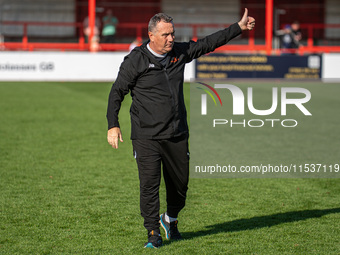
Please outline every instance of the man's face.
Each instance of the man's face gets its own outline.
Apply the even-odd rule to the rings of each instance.
[[[164,54],[170,52],[172,49],[174,42],[175,35],[174,34],[174,28],[173,23],[168,23],[161,21],[156,25],[155,31],[147,33],[149,34],[150,42],[150,46],[152,50],[159,54]]]
[[[300,29],[300,25],[297,23],[293,23],[291,26],[293,31],[296,31]]]

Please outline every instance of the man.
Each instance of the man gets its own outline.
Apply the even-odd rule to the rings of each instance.
[[[219,31],[196,42],[179,43],[174,42],[175,32],[172,18],[165,14],[160,13],[151,18],[148,28],[149,40],[135,49],[126,57],[121,65],[117,79],[113,85],[110,93],[107,112],[108,128],[107,140],[113,148],[118,148],[118,141],[123,142],[118,120],[118,114],[124,97],[130,90],[132,98],[132,104],[130,109],[131,121],[131,136],[134,154],[138,167],[140,183],[140,204],[141,214],[144,219],[144,226],[148,232],[148,240],[144,247],[157,248],[163,244],[159,229],[160,225],[164,228],[166,239],[177,240],[182,238],[177,227],[177,216],[185,204],[189,173],[188,130],[183,92],[183,80],[185,64],[223,45],[240,34],[244,30],[250,30],[254,28],[255,22],[254,18],[248,16],[248,10],[245,9],[244,15],[240,21],[223,30]],[[159,188],[161,176],[161,166],[163,166],[163,173],[166,189],[167,211],[159,216]]]
[[[114,17],[111,9],[108,9],[106,13],[106,17],[105,15],[102,20],[103,21],[102,38],[102,42],[105,43],[114,43],[114,38],[116,31],[116,27],[118,23],[118,19],[115,16]]]
[[[291,25],[286,25],[284,29],[276,31],[276,35],[280,37],[281,37],[282,46],[284,55],[285,54],[294,54],[296,51],[301,45],[300,40],[301,42],[302,36],[300,27],[300,23],[298,21],[294,21]]]
[[[89,17],[88,16],[84,19],[83,24],[85,38],[85,42],[89,42],[88,39],[90,35]],[[101,25],[100,19],[97,17],[96,16],[94,28],[93,34],[94,32],[93,36],[97,39],[99,38],[99,29]]]

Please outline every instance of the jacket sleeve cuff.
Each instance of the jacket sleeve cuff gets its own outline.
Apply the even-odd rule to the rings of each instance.
[[[108,130],[112,128],[116,127],[120,128],[120,126],[118,122],[114,123],[108,123]]]
[[[237,35],[236,36],[240,35],[241,33],[242,35],[242,31],[243,32],[238,23],[237,21],[236,23],[235,23],[231,25],[233,28],[233,29]]]

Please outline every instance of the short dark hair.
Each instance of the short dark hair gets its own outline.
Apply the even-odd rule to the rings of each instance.
[[[164,13],[157,13],[159,14],[155,14],[150,20],[148,26],[148,31],[150,32],[154,32],[156,27],[158,23],[162,21],[166,23],[173,23],[173,18],[168,15]]]

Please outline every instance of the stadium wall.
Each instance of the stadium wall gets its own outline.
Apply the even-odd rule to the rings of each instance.
[[[101,53],[75,52],[70,53],[62,52],[0,52],[0,80],[15,81],[17,80],[22,81],[97,81],[112,81],[117,75],[120,64],[126,54],[122,52],[106,53]]]
[[[120,65],[127,53],[127,52],[96,53],[80,52],[0,52],[0,80],[3,81],[113,81],[116,79]],[[185,79],[189,80],[194,77],[194,64],[189,64],[186,69],[185,75]]]
[[[100,52],[96,53],[80,52],[0,52],[0,81],[106,81],[113,81],[116,79],[120,65],[127,53],[128,52]],[[324,81],[340,81],[340,74],[336,65],[340,62],[340,54],[323,54],[321,58],[321,73],[320,78]],[[184,77],[185,81],[189,81],[196,77],[196,61],[193,61],[186,66]],[[254,55],[249,56],[252,60]],[[276,64],[273,61],[274,69]],[[304,55],[300,58],[306,58]],[[219,63],[222,65],[226,63]],[[251,76],[256,78],[257,76]]]
[[[340,60],[340,53],[335,54],[335,53],[331,54],[323,54],[322,59],[323,64],[322,73],[321,77],[324,82],[340,82],[339,62]]]

